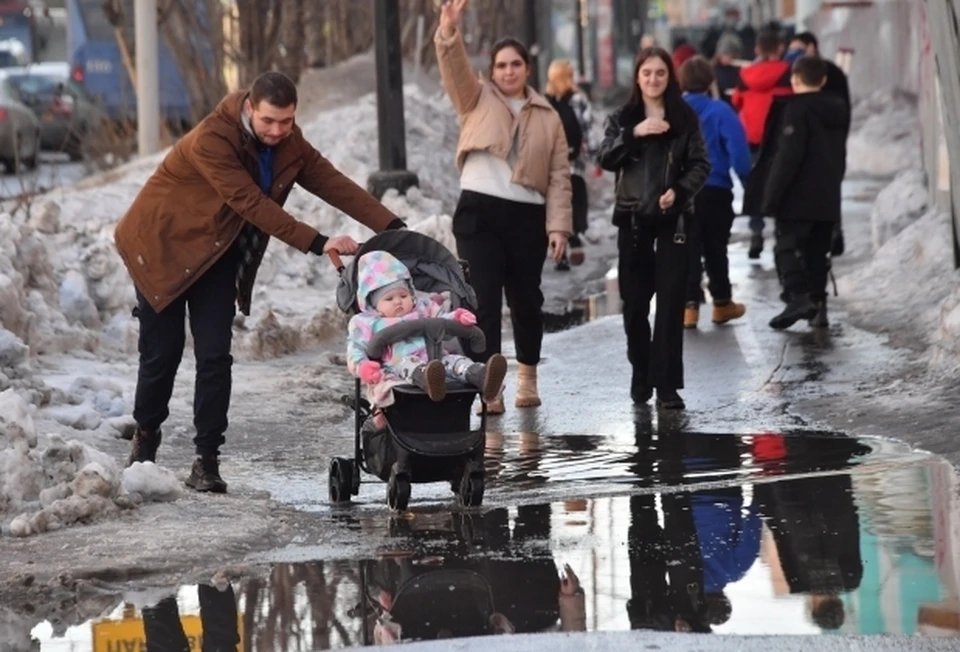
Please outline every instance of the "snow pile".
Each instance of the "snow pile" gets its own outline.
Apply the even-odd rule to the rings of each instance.
[[[137,464],[123,472],[111,456],[78,441],[66,441],[55,435],[49,436],[49,445],[42,449],[38,447],[38,435],[29,405],[13,389],[0,393],[0,531],[8,535],[22,537],[58,529],[80,522],[87,522],[104,515],[136,507],[145,500],[173,500],[180,496],[180,485],[171,472],[159,469],[152,464]]]
[[[921,168],[919,116],[916,99],[889,91],[879,91],[854,105],[853,111],[853,128],[847,144],[847,176],[892,177],[901,170],[911,168]]]
[[[958,284],[957,276],[953,271],[953,252],[949,217],[937,210],[930,210],[878,249],[870,262],[838,279],[838,288],[846,306],[857,313],[871,326],[882,332],[919,338],[905,344],[927,346],[928,334],[934,332],[940,313],[940,304]]]
[[[925,172],[921,169],[906,169],[899,173],[877,196],[871,210],[871,221],[872,241],[874,250],[879,249],[883,244],[921,216],[926,211],[928,204],[928,192]]]

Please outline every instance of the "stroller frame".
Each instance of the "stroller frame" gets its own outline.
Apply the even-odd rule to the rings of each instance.
[[[384,408],[375,408],[362,396],[361,383],[358,377],[354,382],[353,392],[342,396],[340,401],[354,411],[354,445],[352,458],[333,457],[329,466],[329,495],[331,504],[346,504],[359,493],[362,471],[387,482],[387,505],[394,510],[405,510],[409,502],[412,484],[447,481],[463,507],[478,507],[482,502],[485,488],[484,463],[488,406],[481,400],[480,429],[471,429],[472,405],[480,389],[455,381],[447,381],[447,397],[441,402],[430,401],[425,392],[411,385],[400,385],[393,388],[395,404]],[[422,321],[430,359],[438,359],[442,354],[443,339],[457,338],[463,347],[469,343],[474,350],[483,350],[485,343],[481,330],[444,319],[426,319]],[[383,240],[424,239],[443,247],[427,236],[413,232],[389,231],[373,237],[358,250],[356,261],[365,252],[383,248],[376,246]],[[349,300],[343,288],[350,285],[350,279],[344,279],[344,267],[337,254],[330,257],[342,276],[337,298],[342,309]],[[378,334],[388,336],[367,346],[370,359],[379,359],[383,346],[390,343],[388,331],[399,327],[394,325]],[[457,260],[444,248],[450,260],[457,264],[469,293],[469,270],[465,261]],[[380,454],[368,451],[365,445],[372,447],[376,437]],[[429,422],[416,417],[432,413],[433,419]],[[385,425],[377,426],[375,417],[382,418]],[[355,277],[355,266],[348,271]]]

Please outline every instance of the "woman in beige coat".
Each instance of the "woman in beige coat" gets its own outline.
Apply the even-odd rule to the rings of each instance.
[[[478,296],[478,325],[485,333],[488,349],[476,358],[481,362],[501,350],[502,298],[504,291],[510,311],[518,365],[516,407],[534,407],[541,404],[536,381],[543,333],[541,275],[548,249],[554,261],[562,260],[572,228],[570,175],[566,140],[560,118],[547,101],[527,85],[530,58],[525,46],[513,39],[502,39],[492,47],[489,83],[480,81],[471,67],[458,25],[467,0],[451,0],[444,4],[434,44],[444,85],[462,124],[455,161],[461,174],[461,195],[453,217],[453,229],[459,256],[469,262],[471,282]],[[502,393],[487,405],[488,413],[504,412]]]

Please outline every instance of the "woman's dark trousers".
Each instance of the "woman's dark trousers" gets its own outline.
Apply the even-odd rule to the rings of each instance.
[[[638,216],[632,226],[629,214],[623,214],[623,219],[619,219],[618,247],[619,255],[618,273],[628,357],[638,378],[647,378],[648,387],[664,390],[683,388],[683,314],[685,305],[689,244],[679,244],[674,241],[677,222],[676,216],[647,219]],[[650,301],[656,295],[656,312],[652,338],[649,320]]]
[[[540,359],[543,330],[541,277],[548,244],[545,226],[546,215],[545,206],[511,201],[471,191],[463,191],[453,217],[453,229],[459,256],[469,263],[470,280],[478,299],[477,323],[486,336],[486,350],[480,354],[472,351],[468,353],[474,360],[485,362],[492,354],[501,352],[502,300],[504,293],[510,310],[517,360],[520,364],[537,365]]]

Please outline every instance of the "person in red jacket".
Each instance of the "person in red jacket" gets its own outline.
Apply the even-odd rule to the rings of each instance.
[[[757,61],[741,69],[740,74],[740,82],[732,97],[732,104],[739,114],[745,129],[752,156],[755,163],[760,146],[763,141],[764,129],[771,106],[776,96],[792,94],[790,63],[782,60],[783,44],[778,32],[765,29],[758,34],[756,47]],[[750,227],[752,234],[749,255],[751,259],[759,258],[763,245],[764,216],[750,216]]]

